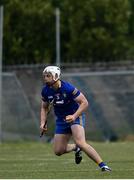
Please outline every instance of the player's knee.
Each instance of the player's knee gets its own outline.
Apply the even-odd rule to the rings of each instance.
[[[83,148],[84,147],[86,142],[85,141],[77,140],[76,142],[77,146],[81,148],[82,150]]]
[[[63,150],[56,150],[54,151],[55,155],[60,156],[65,153],[64,152]]]

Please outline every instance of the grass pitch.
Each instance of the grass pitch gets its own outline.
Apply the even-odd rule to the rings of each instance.
[[[105,172],[101,172],[98,168],[98,166],[83,153],[83,159],[81,165],[76,165],[74,162],[74,152],[59,157],[55,156],[52,149],[52,144],[50,144],[39,142],[31,142],[29,143],[24,142],[20,143],[6,143],[0,144],[0,179],[59,179],[72,179],[70,178],[79,179],[113,179],[111,178],[118,179],[127,179],[134,178],[134,142],[106,143],[90,143],[100,154],[104,160],[112,169],[112,173]]]

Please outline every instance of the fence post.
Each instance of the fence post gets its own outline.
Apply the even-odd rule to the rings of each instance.
[[[3,46],[2,48],[3,44],[3,6],[0,6],[0,144],[2,141],[2,52]]]
[[[56,8],[56,65],[60,67],[60,62],[61,64],[60,59],[60,12],[59,8]]]

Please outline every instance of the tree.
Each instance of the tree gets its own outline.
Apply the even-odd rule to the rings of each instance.
[[[48,0],[43,1],[41,0],[36,1],[36,0],[23,1],[17,0],[11,0],[13,1],[9,1],[9,3],[5,5],[5,18],[4,33],[5,31],[4,38],[4,64],[22,64],[26,63],[26,64],[46,62],[46,63],[50,61],[53,57],[54,51],[53,53],[54,47],[54,28],[53,30],[54,17],[53,10]]]
[[[55,8],[60,7],[61,29],[61,56],[62,62],[68,62],[72,59],[76,61],[94,62],[103,60],[107,61],[114,60],[118,60],[127,56],[130,54],[134,54],[133,43],[131,36],[133,33],[133,0],[69,0],[24,0],[25,1],[17,0],[5,0],[4,17],[4,64],[9,64],[54,63],[55,61]]]
[[[68,18],[67,22],[67,26],[65,26],[69,28],[69,35],[67,35],[69,38],[69,42],[66,42],[65,44],[67,55],[66,53],[66,58],[71,59],[69,58],[80,59],[92,59],[92,61],[105,60],[113,60],[125,56],[128,50],[128,41],[127,37],[128,27],[128,23],[129,13],[128,15],[129,7],[129,2],[126,0],[88,0],[82,1],[68,0],[65,5],[63,9],[63,13],[62,17],[66,17]]]
[[[128,33],[129,43],[130,44],[128,53],[128,57],[130,58],[134,57],[134,0],[130,0],[130,12],[129,13],[130,15],[128,23],[129,23],[129,29]]]

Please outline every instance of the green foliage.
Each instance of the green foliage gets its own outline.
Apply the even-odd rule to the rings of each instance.
[[[4,64],[10,64],[53,63],[55,60],[55,8],[60,6],[61,30],[61,56],[62,62],[68,62],[72,59],[74,59],[78,62],[83,60],[92,62],[106,60],[104,61],[117,60],[130,55],[134,55],[133,42],[131,36],[133,33],[133,10],[134,5],[133,0],[83,0],[61,0],[31,0],[27,1],[15,0],[5,0],[4,17]]]
[[[44,2],[40,0],[23,1],[23,3],[19,0],[12,0],[6,5],[5,10],[5,26],[4,33],[5,31],[4,38],[4,53],[5,57],[4,58],[5,64],[19,64],[28,63],[26,64],[35,63],[41,63],[45,58],[45,62],[49,61],[52,57],[53,53],[54,41],[53,42],[54,36],[54,31],[51,27],[52,27],[54,23],[54,19],[53,10],[49,2],[49,1],[46,0],[44,5]]]
[[[128,48],[127,31],[128,33],[128,18],[129,18],[128,14],[129,6],[128,1],[124,0],[96,0],[84,1],[84,3],[81,1],[74,2],[70,0],[66,5],[64,10],[64,12],[67,8],[70,13],[68,17],[69,18],[68,22],[70,30],[70,41],[68,45],[68,58],[74,57],[75,59],[91,58],[94,60],[108,60],[118,58],[123,55],[126,56],[124,50]],[[71,3],[73,8],[69,8]],[[72,4],[75,3],[75,6]]]
[[[130,47],[128,53],[128,54],[130,57],[134,57],[134,0],[130,0],[130,12],[129,10],[130,16],[128,24],[129,22],[129,37]]]

